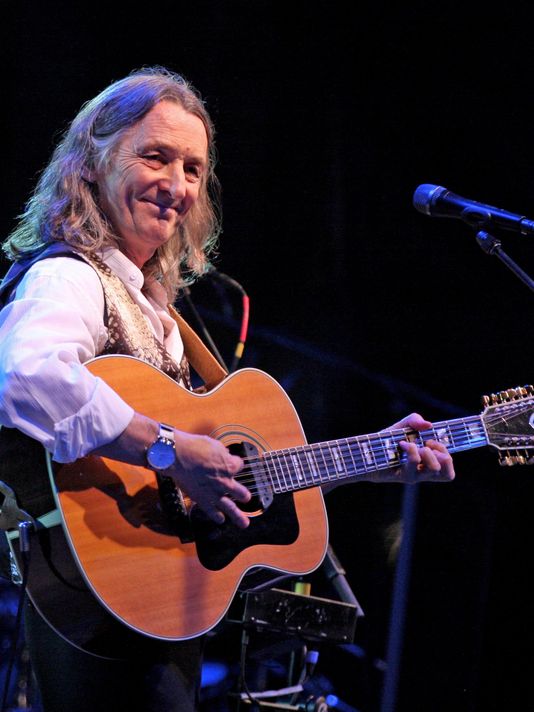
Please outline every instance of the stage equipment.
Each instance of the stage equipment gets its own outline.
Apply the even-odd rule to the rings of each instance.
[[[483,227],[515,231],[525,235],[534,234],[534,221],[508,211],[458,196],[444,187],[430,184],[422,184],[416,190],[413,197],[413,203],[415,208],[424,214],[435,217],[457,218],[478,229]]]
[[[365,615],[344,576],[344,572],[330,545],[322,568],[327,579],[347,602],[311,595],[311,586],[307,581],[295,580],[291,590],[264,585],[241,593],[236,602],[242,608],[237,620],[229,620],[242,628],[240,676],[236,692],[230,693],[229,698],[235,701],[236,711],[269,709],[321,712],[331,709],[325,698],[332,690],[309,685],[318,663],[320,650],[323,645],[351,644],[354,640],[357,618]],[[286,663],[281,666],[286,682],[284,687],[276,689],[264,689],[268,676],[265,671],[278,659],[286,659]],[[253,683],[248,680],[247,667],[252,661],[255,665],[256,685],[261,690],[253,689]]]
[[[244,626],[253,627],[257,629],[297,636],[308,641],[324,641],[340,643],[348,643],[353,642],[358,612],[356,605],[308,595],[303,595],[290,591],[274,588],[265,591],[245,594],[245,607],[242,621]]]
[[[459,218],[478,231],[476,236],[477,242],[485,253],[497,257],[532,291],[534,291],[534,282],[530,276],[514,262],[502,248],[501,241],[481,228],[488,228],[514,231],[526,235],[534,234],[534,221],[513,213],[458,196],[441,186],[429,184],[422,184],[415,191],[413,198],[413,205],[420,212],[429,216],[438,217]]]

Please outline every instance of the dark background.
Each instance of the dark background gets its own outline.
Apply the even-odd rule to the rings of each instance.
[[[66,2],[3,5],[4,58],[2,235],[9,232],[57,138],[84,102],[110,83],[142,65],[161,64],[184,74],[200,89],[218,129],[219,175],[223,185],[224,227],[217,267],[241,283],[251,299],[251,325],[242,365],[262,368],[280,381],[293,400],[310,441],[372,432],[415,410],[434,420],[479,413],[481,394],[532,382],[531,292],[500,261],[479,249],[473,230],[460,221],[424,217],[412,207],[413,192],[420,183],[440,184],[463,196],[533,217],[533,12],[526,1],[492,9],[463,2],[389,4],[384,2],[270,2],[254,0],[133,5],[92,4],[76,10]],[[530,698],[528,653],[533,629],[527,585],[531,572],[531,468],[500,469],[494,451],[485,448],[456,456],[457,479],[452,484],[419,486],[407,615],[395,702],[398,710],[467,710],[524,709]],[[362,484],[339,488],[328,497],[332,543],[366,616],[358,622],[356,639],[362,658],[334,646],[323,652],[318,668],[322,683],[352,707],[368,712],[379,708],[383,675],[375,661],[385,659],[393,589],[392,543],[403,518],[403,487]],[[240,299],[206,280],[192,289],[193,297],[224,356],[230,361],[239,326]],[[510,233],[501,235],[506,252],[528,272],[532,270],[532,239]],[[233,665],[239,653],[220,632],[212,642],[214,655]]]

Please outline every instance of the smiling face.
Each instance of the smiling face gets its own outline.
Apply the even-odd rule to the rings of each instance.
[[[164,99],[154,106],[143,119],[126,131],[116,146],[108,166],[94,176],[99,192],[99,203],[120,239],[119,247],[140,269],[157,249],[177,233],[188,212],[197,200],[208,169],[208,140],[205,127],[200,118],[184,110],[180,104]]]

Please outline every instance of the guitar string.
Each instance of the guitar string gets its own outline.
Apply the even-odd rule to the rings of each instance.
[[[258,477],[265,476],[271,483],[285,491],[308,487],[383,469],[390,469],[402,464],[399,458],[386,458],[384,451],[386,446],[383,440],[401,440],[413,431],[406,429],[395,429],[368,435],[329,441],[311,445],[303,445],[271,452],[267,451],[263,456],[244,458],[245,467],[235,478],[243,484],[248,484],[252,494],[257,494],[266,488],[257,484]],[[486,436],[475,438],[466,428],[467,424],[481,423],[481,416],[473,416],[434,424],[433,428],[417,434],[422,441],[436,437],[436,431],[449,431],[441,440],[446,443],[452,439],[452,447],[457,451],[465,447],[485,444]],[[375,450],[366,451],[366,457],[372,456],[372,464],[366,465],[359,446],[355,451],[355,447],[367,442],[371,444],[374,440]],[[514,416],[520,415],[529,410],[528,401],[516,404]],[[496,413],[485,418],[485,423],[502,421],[502,414]],[[311,464],[306,456],[309,472],[306,472],[306,463],[299,456],[306,455],[311,452],[315,461]],[[315,459],[318,452],[325,466],[324,473],[321,463]],[[351,467],[346,465],[347,453],[350,457]],[[333,466],[336,470],[332,476],[328,476],[328,470],[332,471]],[[331,455],[333,447],[338,456]],[[274,470],[274,476],[270,470],[271,465]],[[299,473],[296,478],[292,470]],[[293,459],[297,458],[297,468]]]
[[[243,484],[255,484],[258,478],[254,476],[254,465],[273,482],[277,479],[284,489],[297,489],[304,479],[304,487],[337,480],[356,475],[383,469],[389,469],[402,464],[400,459],[386,458],[385,454],[379,450],[373,454],[373,465],[365,465],[362,453],[354,449],[349,442],[335,441],[335,448],[341,453],[338,459],[330,453],[331,447],[323,445],[307,446],[279,451],[274,453],[266,452],[262,458],[248,458],[247,463],[252,468],[243,470],[235,477]],[[296,467],[290,468],[287,459],[294,465],[293,456],[303,455],[310,451],[314,457],[314,463],[309,467],[309,471],[296,478],[290,471]],[[464,438],[455,440],[455,446],[472,445],[474,440],[470,435]],[[334,466],[337,472],[332,476],[328,476],[327,470],[331,471]],[[307,464],[299,458],[299,466],[301,470]],[[324,465],[316,459],[317,453],[323,461]],[[275,472],[275,478],[270,471],[271,465]],[[261,490],[261,486],[255,486],[253,490]],[[347,466],[349,458],[351,464]],[[286,486],[289,480],[290,487]]]
[[[378,444],[382,449],[386,446],[383,441],[393,440],[397,442],[416,432],[410,429],[399,429],[386,430],[371,434],[333,440],[322,443],[300,445],[295,447],[272,451],[266,451],[265,455],[273,457],[277,455],[282,456],[301,453],[305,451],[316,450],[327,450],[345,445],[345,447],[365,442]],[[434,439],[446,443],[452,438],[454,448],[458,450],[462,447],[472,445],[473,439],[477,440],[468,429],[468,425],[476,425],[483,434],[481,416],[472,416],[461,418],[434,423],[431,429],[417,433],[419,439],[423,441]],[[517,404],[513,414],[515,418],[531,411],[530,398],[525,401]],[[503,414],[496,413],[484,417],[484,423],[491,425],[503,421]],[[263,459],[256,456],[244,459],[245,463],[256,463]],[[507,437],[521,437],[523,433],[507,432]],[[510,446],[513,450],[518,447]],[[444,435],[439,434],[443,431]]]
[[[351,445],[357,445],[362,442],[376,443],[383,448],[389,445],[388,440],[400,440],[411,431],[398,429],[368,435],[329,441],[310,445],[306,444],[291,448],[287,448],[276,451],[267,451],[266,456],[291,456],[291,454],[300,454],[304,451],[323,450],[327,451],[332,448],[347,447]],[[465,426],[467,419],[464,421],[460,421],[461,427],[451,421],[446,424],[448,428],[438,427],[419,433],[420,438],[424,441],[436,437],[435,431],[449,431],[443,436],[437,435],[437,438],[446,443],[453,437],[453,447],[469,446],[473,441],[474,437],[472,432],[466,432]],[[256,456],[244,459],[245,463],[254,464],[264,459]],[[477,421],[479,417],[475,416],[471,419],[471,424]],[[514,436],[513,432],[508,434],[510,436]],[[518,432],[517,437],[522,436]],[[501,419],[496,417],[496,421]]]
[[[400,440],[407,436],[416,432],[411,429],[398,429],[386,430],[371,434],[338,439],[314,444],[305,444],[290,448],[265,452],[270,453],[287,453],[304,449],[333,447],[339,444],[377,441],[381,443],[384,439]],[[466,431],[466,425],[481,424],[480,416],[469,417],[435,423],[431,429],[417,433],[422,440],[437,439],[446,442],[450,438],[446,431],[452,435],[454,430],[465,435],[464,442],[468,444],[473,436]],[[496,423],[502,420],[502,415],[496,414],[483,420],[487,423]],[[518,416],[531,409],[526,407],[516,411],[513,416]],[[254,462],[258,460],[257,456],[244,458],[244,462]],[[521,437],[522,433],[506,433],[511,437]],[[444,436],[439,435],[441,431],[445,432]]]

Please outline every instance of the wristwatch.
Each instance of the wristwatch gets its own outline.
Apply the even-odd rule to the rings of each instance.
[[[148,466],[152,469],[158,471],[164,471],[173,465],[176,460],[174,430],[171,426],[160,422],[159,429],[159,433],[157,439],[147,448],[146,455]]]

